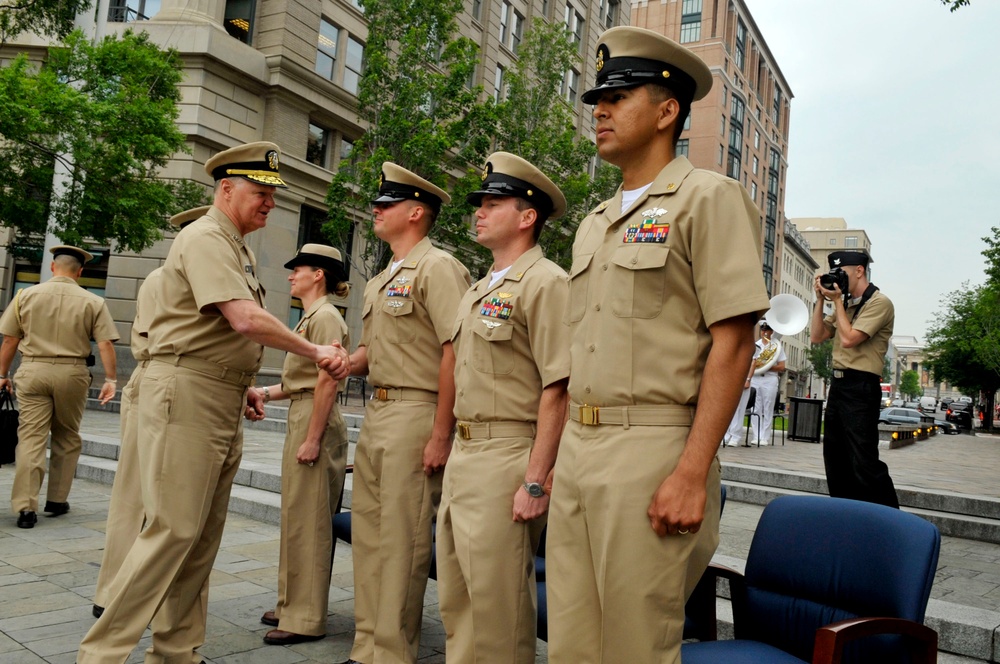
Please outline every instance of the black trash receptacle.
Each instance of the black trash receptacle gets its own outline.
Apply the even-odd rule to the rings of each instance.
[[[823,400],[797,397],[789,397],[790,405],[789,430],[787,436],[790,440],[819,443],[821,438],[823,416]]]

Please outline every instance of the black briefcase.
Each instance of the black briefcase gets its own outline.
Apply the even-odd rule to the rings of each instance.
[[[7,390],[0,390],[0,465],[15,463],[15,450],[18,443],[18,435],[19,413],[14,407],[12,394]]]

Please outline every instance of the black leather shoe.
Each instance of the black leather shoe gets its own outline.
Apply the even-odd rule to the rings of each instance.
[[[260,623],[271,626],[277,627],[279,623],[279,620],[276,616],[274,610],[269,610],[264,613],[260,619]]]
[[[70,511],[70,506],[68,502],[59,502],[47,501],[43,511],[53,517],[63,515]]]
[[[95,618],[99,618],[104,614],[105,608],[96,604],[92,605],[92,613]]]
[[[27,529],[33,528],[37,521],[37,514],[33,511],[21,510],[17,520],[17,527]]]
[[[320,640],[325,638],[325,634],[321,635],[308,635],[298,634],[277,629],[268,631],[263,639],[265,644],[272,645],[289,645]]]

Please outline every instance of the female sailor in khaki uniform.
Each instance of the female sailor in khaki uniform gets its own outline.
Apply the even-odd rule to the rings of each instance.
[[[280,384],[256,388],[265,402],[278,399],[290,399],[287,431],[282,459],[281,518],[278,599],[275,609],[264,614],[261,622],[277,627],[264,635],[265,644],[285,645],[322,639],[325,635],[331,571],[332,533],[331,519],[344,485],[348,443],[346,426],[335,401],[339,384],[305,357],[287,354]],[[324,245],[307,244],[284,266],[290,269],[291,296],[301,299],[305,313],[294,331],[316,344],[328,344],[335,340],[346,348],[349,342],[347,325],[332,301],[332,296],[345,297],[350,289],[339,250]]]

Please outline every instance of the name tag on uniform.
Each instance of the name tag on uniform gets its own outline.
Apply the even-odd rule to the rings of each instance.
[[[250,265],[245,265],[244,268],[245,273],[249,274],[253,274],[252,266]]]
[[[482,304],[480,314],[486,316],[506,320],[511,316],[513,309],[512,304],[507,300],[496,297],[488,300],[484,300]]]
[[[410,297],[411,290],[412,286],[408,285],[398,286],[394,285],[387,288],[387,297],[397,297],[406,298]]]

